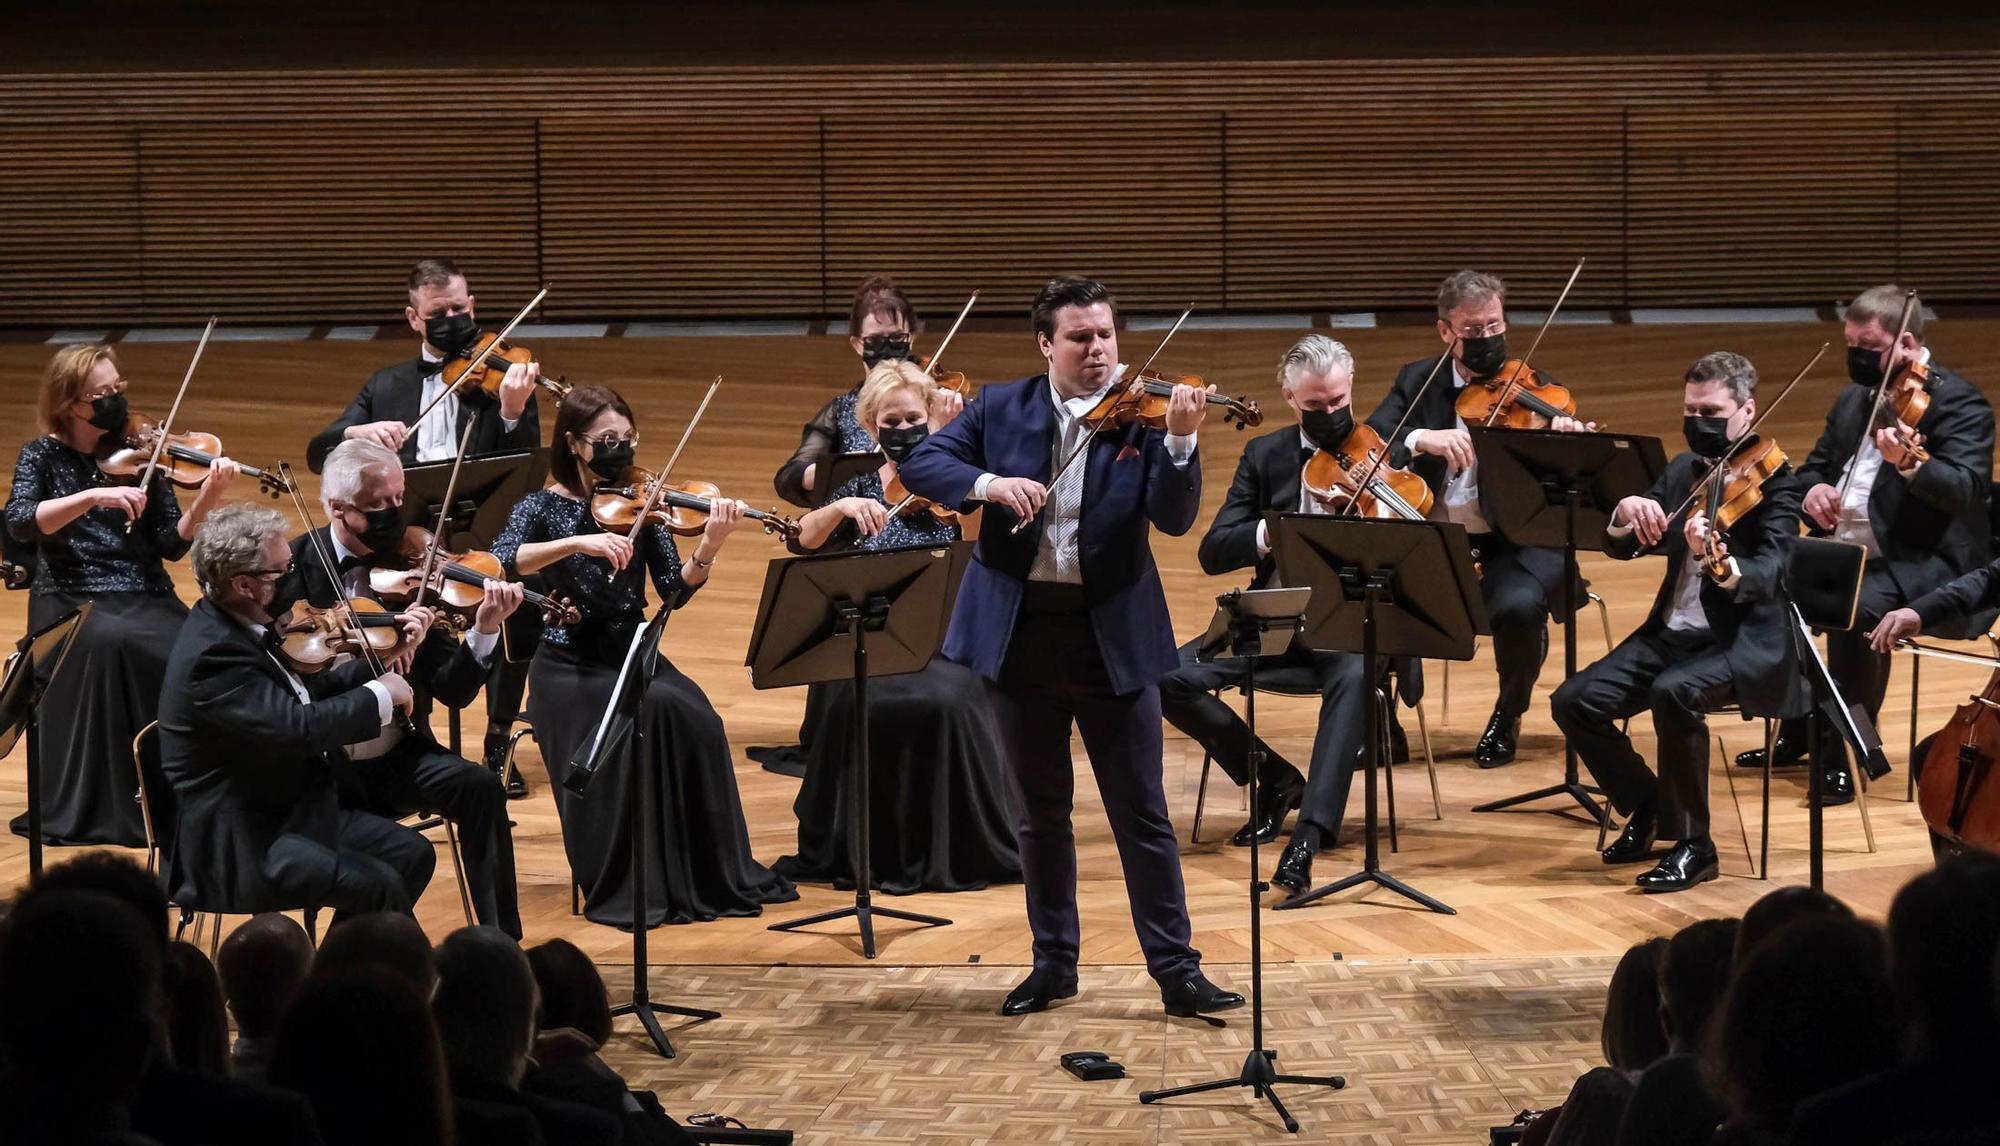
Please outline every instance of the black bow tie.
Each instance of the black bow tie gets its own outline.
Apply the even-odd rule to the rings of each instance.
[[[349,554],[337,558],[336,567],[337,573],[343,576],[354,569],[369,567],[369,561],[365,558]]]
[[[261,647],[276,655],[282,647],[282,635],[276,630],[275,625],[266,625],[259,637]]]

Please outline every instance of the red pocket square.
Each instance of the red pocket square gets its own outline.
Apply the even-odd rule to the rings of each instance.
[[[1129,443],[1124,445],[1116,456],[1115,461],[1123,461],[1140,455],[1140,450],[1134,445]]]

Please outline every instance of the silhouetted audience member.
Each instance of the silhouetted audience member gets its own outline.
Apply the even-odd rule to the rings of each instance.
[[[161,952],[145,921],[117,899],[94,890],[45,889],[15,905],[0,939],[0,1059],[4,1059],[7,1092],[0,1113],[0,1142],[40,1145],[147,1143],[152,1140],[130,1132],[129,1114],[156,1049]]]
[[[1798,920],[1828,917],[1853,918],[1853,911],[1838,899],[1823,891],[1801,885],[1777,889],[1764,895],[1745,912],[1738,927],[1732,963],[1737,966],[1743,965],[1753,949],[1774,933]]]
[[[529,1111],[549,1144],[619,1143],[623,1131],[620,1117],[578,1104],[522,1092],[535,1039],[538,991],[528,959],[515,941],[491,927],[467,927],[454,932],[437,948],[438,987],[432,1001],[450,1073],[454,1099],[473,1119],[494,1108]]]
[[[84,853],[47,868],[33,885],[35,890],[82,889],[108,895],[124,903],[140,916],[149,936],[155,939],[162,953],[169,940],[169,901],[159,877],[128,857],[116,851]]]
[[[215,1078],[229,1077],[228,1023],[220,983],[213,965],[203,951],[188,943],[177,941],[168,944],[163,969],[163,993],[167,1047],[173,1064],[179,1071]]]
[[[217,968],[230,1013],[235,1017],[237,1036],[230,1053],[235,1077],[257,1082],[266,1081],[280,1021],[289,1002],[307,977],[315,953],[311,940],[301,925],[281,913],[258,914],[232,932],[220,945]]]
[[[436,987],[437,973],[431,942],[413,918],[399,912],[378,912],[351,917],[330,929],[314,958],[314,973],[328,973],[364,965],[382,967],[402,977],[422,999],[428,1000]]]
[[[1888,919],[1890,973],[1905,1021],[1902,1061],[1897,1065],[1803,1104],[1794,1122],[1790,1140],[1803,1144],[1873,1144],[1915,1134],[1934,1139],[1948,1134],[2000,1130],[2000,1109],[1990,1089],[2000,1051],[2000,1012],[1996,1012],[1994,965],[2000,949],[2000,858],[1970,852],[1910,881],[1894,898]]]
[[[1616,966],[1609,982],[1600,1039],[1606,1065],[1582,1074],[1560,1107],[1548,1112],[1524,1133],[1524,1146],[1587,1146],[1608,1141],[1614,1136],[1640,1072],[1667,1052],[1666,1039],[1661,1026],[1658,965],[1667,940],[1656,938],[1629,948]]]
[[[429,1146],[457,1142],[441,1047],[430,1011],[406,978],[379,965],[361,965],[314,973],[294,997],[282,1021],[269,1075],[274,1083],[304,1094],[318,1118],[327,1146]]]
[[[694,1141],[664,1110],[652,1092],[633,1090],[597,1053],[613,1033],[609,995],[595,965],[579,948],[565,940],[554,939],[525,951],[540,994],[539,1028],[530,1068],[521,1085],[525,1092],[584,1105],[621,1117],[629,1146],[676,1146]]]
[[[1899,1029],[1888,972],[1886,948],[1879,928],[1858,920],[1826,917],[1791,922],[1753,948],[1745,964],[1737,968],[1712,1024],[1702,1064],[1704,1081],[1728,1115],[1715,1140],[1727,1144],[1780,1142],[1801,1102],[1893,1065]]]
[[[1734,950],[1741,946],[1742,925],[1737,920],[1708,920],[1689,925],[1667,942],[1659,964],[1660,1024],[1667,1038],[1669,1053],[1643,1071],[1614,1140],[1621,1146],[1676,1146],[1683,1143],[1708,1143],[1725,1114],[1702,1080],[1699,1054],[1730,979]]]

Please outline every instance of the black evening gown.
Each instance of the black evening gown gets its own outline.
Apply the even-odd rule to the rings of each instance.
[[[551,776],[571,871],[584,893],[584,915],[594,922],[629,928],[634,920],[628,780],[635,759],[650,770],[645,820],[648,839],[646,926],[758,914],[763,904],[796,899],[791,882],[760,864],[752,857],[728,741],[721,720],[699,686],[664,659],[648,689],[640,718],[644,754],[636,757],[630,746],[603,763],[580,795],[564,785],[574,760],[588,750],[610,697],[625,651],[643,622],[644,578],[649,572],[661,597],[678,607],[690,597],[671,536],[655,525],[642,532],[634,561],[617,575],[601,560],[574,555],[541,570],[552,594],[569,597],[583,615],[581,624],[546,628],[530,668],[527,713]],[[510,566],[522,543],[553,540],[597,529],[583,504],[545,489],[519,502],[493,551]]]
[[[29,605],[29,630],[38,631],[87,602],[94,602],[92,614],[79,630],[39,709],[44,841],[56,845],[108,844],[143,847],[145,836],[132,748],[134,738],[155,717],[170,652],[188,610],[177,596],[163,562],[181,557],[189,546],[178,534],[180,513],[170,484],[153,481],[145,513],[128,535],[123,512],[94,508],[53,535],[42,535],[33,520],[40,502],[111,483],[89,457],[46,435],[30,441],[21,450],[4,516],[13,538],[36,549],[36,574]],[[25,813],[9,825],[18,834],[27,834]]]
[[[869,678],[871,885],[886,893],[970,890],[1022,878],[1014,830],[1018,801],[1001,758],[983,683],[973,671],[938,657],[917,673]],[[817,723],[806,739],[809,765],[794,806],[799,825],[797,854],[781,858],[773,867],[789,878],[851,887],[854,882],[851,767],[854,712],[852,682],[815,685]],[[880,550],[950,543],[958,532],[923,514],[900,516],[875,537],[859,541],[845,525],[820,550],[851,547]],[[881,498],[880,478],[871,472],[854,479],[839,495]]]

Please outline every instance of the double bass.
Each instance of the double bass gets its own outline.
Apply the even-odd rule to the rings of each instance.
[[[1995,667],[1983,689],[1957,708],[1949,720],[1920,744],[1916,781],[1918,803],[1938,857],[1966,849],[2000,852],[2000,658],[1985,658],[1903,640],[1898,646],[1908,651]]]

